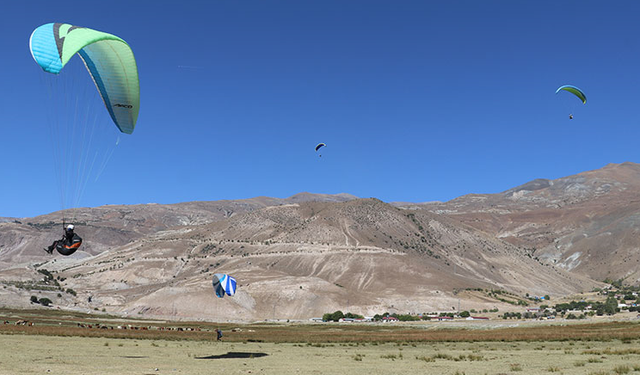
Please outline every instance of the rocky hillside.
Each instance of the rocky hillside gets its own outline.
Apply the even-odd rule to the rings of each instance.
[[[454,310],[460,301],[456,290],[473,289],[500,289],[520,295],[564,295],[593,288],[598,283],[535,260],[528,251],[443,216],[426,211],[400,209],[374,199],[364,199],[342,202],[309,202],[286,204],[248,211],[206,224],[180,226],[146,235],[127,244],[106,250],[97,255],[47,258],[46,262],[20,269],[10,268],[0,274],[5,281],[28,281],[37,275],[35,268],[46,269],[61,279],[62,287],[79,292],[77,297],[63,296],[66,308],[101,309],[111,313],[144,315],[171,318],[185,318],[254,320],[275,318],[303,319],[340,309],[370,315],[387,311],[403,313]],[[220,300],[212,295],[211,278],[215,272],[230,273],[239,280],[237,296]],[[496,298],[481,295],[464,302],[468,308],[492,308],[505,305]],[[13,286],[3,293],[13,293],[13,300],[28,301]]]
[[[168,205],[153,204],[137,205],[111,205],[94,208],[81,208],[56,212],[32,218],[10,219],[0,222],[0,269],[17,265],[41,261],[42,248],[62,236],[63,221],[75,223],[79,234],[87,239],[83,245],[83,255],[94,255],[169,228],[179,226],[204,224],[224,219],[239,214],[267,207],[306,201],[329,201],[340,202],[358,198],[348,194],[334,195],[301,193],[285,199],[260,197],[243,200],[229,200],[206,202],[190,202]]]
[[[554,180],[538,179],[498,194],[468,195],[443,203],[407,206],[445,215],[510,243],[529,249],[535,256],[543,261],[598,280],[624,278],[626,283],[637,284],[640,280],[640,165],[632,163],[609,164],[604,168]]]
[[[54,213],[34,218],[9,219],[0,221],[0,304],[27,307],[31,295],[49,296],[59,308],[97,310],[120,314],[186,319],[224,320],[303,319],[339,309],[367,315],[388,311],[403,313],[470,309],[510,308],[527,295],[564,296],[598,287],[605,278],[624,279],[625,283],[638,284],[640,277],[640,244],[637,227],[640,222],[640,164],[625,163],[554,180],[538,179],[498,194],[468,195],[443,203],[398,203],[391,205],[375,199],[360,199],[346,194],[326,195],[303,193],[284,199],[262,197],[235,201],[193,202],[170,205],[107,206]],[[60,236],[63,217],[72,219],[86,240],[83,248],[71,257],[47,256],[40,249]],[[216,271],[234,275],[239,283],[237,296],[218,300],[212,293],[211,278]],[[50,272],[54,279],[44,286],[40,280]],[[488,291],[502,290],[506,299]],[[73,293],[57,293],[71,289]]]

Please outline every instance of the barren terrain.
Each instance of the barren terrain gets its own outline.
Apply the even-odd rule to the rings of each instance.
[[[303,193],[284,199],[261,197],[237,201],[193,202],[170,205],[109,206],[71,210],[33,218],[4,219],[0,224],[0,306],[28,308],[32,296],[51,299],[53,307],[74,311],[103,311],[110,314],[179,320],[200,319],[209,321],[304,320],[338,310],[369,316],[386,312],[405,314],[478,310],[522,311],[527,304],[535,304],[528,296],[551,296],[552,301],[602,287],[606,278],[634,285],[640,276],[640,242],[637,229],[640,218],[640,164],[624,163],[555,180],[538,179],[498,194],[468,195],[443,203],[387,203],[374,199],[359,199],[348,194],[328,195]],[[45,255],[41,248],[58,237],[63,218],[73,219],[85,242],[80,251],[69,257]],[[211,279],[213,273],[229,273],[238,279],[238,293],[231,298],[218,299],[212,294]],[[503,291],[508,298],[497,298],[490,291]],[[53,279],[42,280],[49,273]]]

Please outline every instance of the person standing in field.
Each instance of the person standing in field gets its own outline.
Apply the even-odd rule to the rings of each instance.
[[[222,336],[222,331],[220,329],[216,329],[217,337],[217,341],[221,341],[223,334]]]

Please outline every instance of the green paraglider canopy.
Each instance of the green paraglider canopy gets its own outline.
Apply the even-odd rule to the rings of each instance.
[[[120,141],[121,134],[132,134],[136,126],[140,107],[140,90],[137,64],[131,47],[120,37],[104,32],[64,23],[48,23],[35,28],[29,39],[29,47],[33,58],[44,73],[39,75],[43,88],[42,92],[48,94],[42,108],[48,115],[47,123],[50,133],[50,146],[60,198],[61,209],[77,208],[88,185],[96,183],[109,162]],[[68,217],[71,221],[75,221],[74,211]]]
[[[578,97],[583,103],[584,104],[586,104],[587,98],[586,100],[586,96],[582,90],[575,86],[569,85],[563,85],[557,89],[556,94],[563,90],[571,93]]]
[[[94,82],[115,125],[124,133],[129,134],[133,132],[139,111],[140,99],[138,73],[135,58],[131,49],[125,41],[114,35],[82,27],[61,23],[49,23],[36,28],[30,38],[30,50],[35,61],[48,73],[58,74],[76,53],[81,57]]]

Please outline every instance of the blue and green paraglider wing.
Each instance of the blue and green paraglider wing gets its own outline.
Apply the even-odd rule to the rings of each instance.
[[[49,23],[36,28],[30,37],[30,50],[35,61],[48,73],[58,74],[76,53],[81,57],[93,80],[112,119],[121,132],[129,134],[133,132],[139,111],[140,103],[139,81],[136,62],[132,50],[126,42],[117,36],[87,28],[61,23]]]
[[[575,86],[569,85],[563,85],[557,89],[556,94],[560,92],[561,91],[567,91],[573,94],[580,99],[583,103],[584,104],[586,104],[587,98],[586,100],[586,96],[582,90]]]
[[[217,297],[222,298],[224,297],[224,294],[231,296],[235,294],[236,290],[236,282],[235,278],[225,274],[214,274],[213,279],[213,287],[215,291]]]

